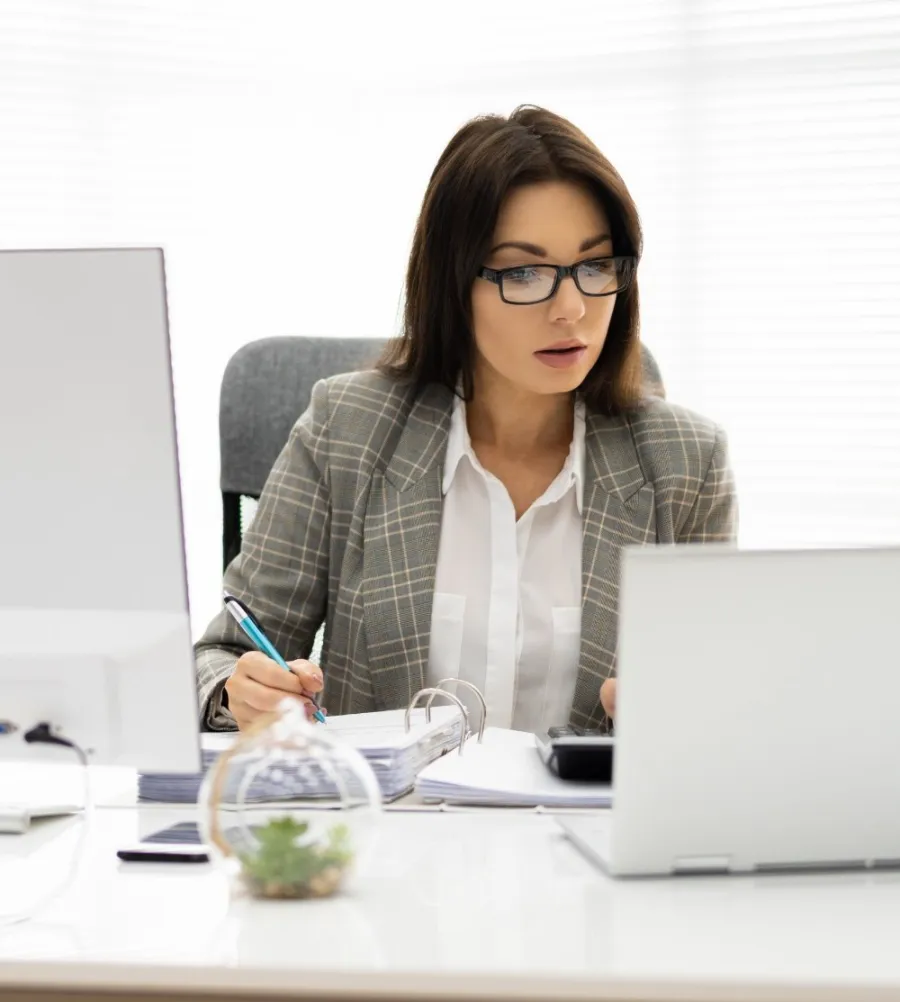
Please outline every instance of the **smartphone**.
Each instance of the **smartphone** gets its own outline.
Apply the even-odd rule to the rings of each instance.
[[[117,857],[121,860],[129,862],[177,862],[200,863],[209,861],[208,847],[202,843],[197,825],[193,822],[183,822],[155,832],[136,845],[118,850]]]
[[[538,751],[546,767],[561,779],[611,784],[613,776],[613,762],[615,738],[611,735],[590,731],[579,731],[570,727],[555,727],[543,734],[535,735]]]

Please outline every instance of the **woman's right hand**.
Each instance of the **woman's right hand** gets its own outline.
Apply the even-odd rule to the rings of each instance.
[[[307,716],[311,718],[315,710],[311,697],[323,689],[323,678],[321,670],[317,665],[305,660],[296,660],[288,663],[292,671],[287,672],[278,664],[259,651],[246,652],[239,658],[232,674],[225,684],[229,708],[240,730],[244,730],[262,714],[274,711],[285,696],[294,697],[304,704]]]

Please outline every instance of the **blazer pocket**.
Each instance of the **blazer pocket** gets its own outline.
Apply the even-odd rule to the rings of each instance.
[[[459,677],[466,604],[466,596],[452,593],[435,592],[433,597],[431,629],[428,662],[428,675],[434,681],[446,677]]]

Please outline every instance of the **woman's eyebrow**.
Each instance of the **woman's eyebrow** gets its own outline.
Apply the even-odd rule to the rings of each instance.
[[[580,246],[579,253],[581,253],[607,242],[611,242],[611,236],[608,234],[601,234],[583,242]]]
[[[509,248],[518,249],[538,257],[546,257],[548,252],[543,248],[537,245],[523,241],[506,241],[494,247],[490,253],[493,254],[503,249]],[[579,249],[579,254],[607,242],[611,242],[611,238],[609,234],[601,234],[583,241]]]

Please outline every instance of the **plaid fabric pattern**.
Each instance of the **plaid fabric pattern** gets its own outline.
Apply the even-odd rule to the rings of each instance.
[[[310,406],[296,424],[269,477],[241,551],[225,573],[224,589],[249,604],[275,645],[288,660],[309,656],[318,628],[325,622],[321,664],[326,682],[323,703],[333,714],[403,707],[424,683],[442,507],[442,470],[453,400],[448,390],[433,385],[420,394],[374,371],[334,377],[316,384]],[[736,534],[736,499],[723,431],[710,421],[655,397],[635,416],[610,419],[591,412],[586,414],[582,653],[570,723],[595,727],[604,723],[598,688],[615,670],[620,548],[632,544],[730,541]],[[214,729],[233,729],[235,720],[221,702],[221,689],[249,642],[224,610],[216,617],[194,649],[203,726]]]

